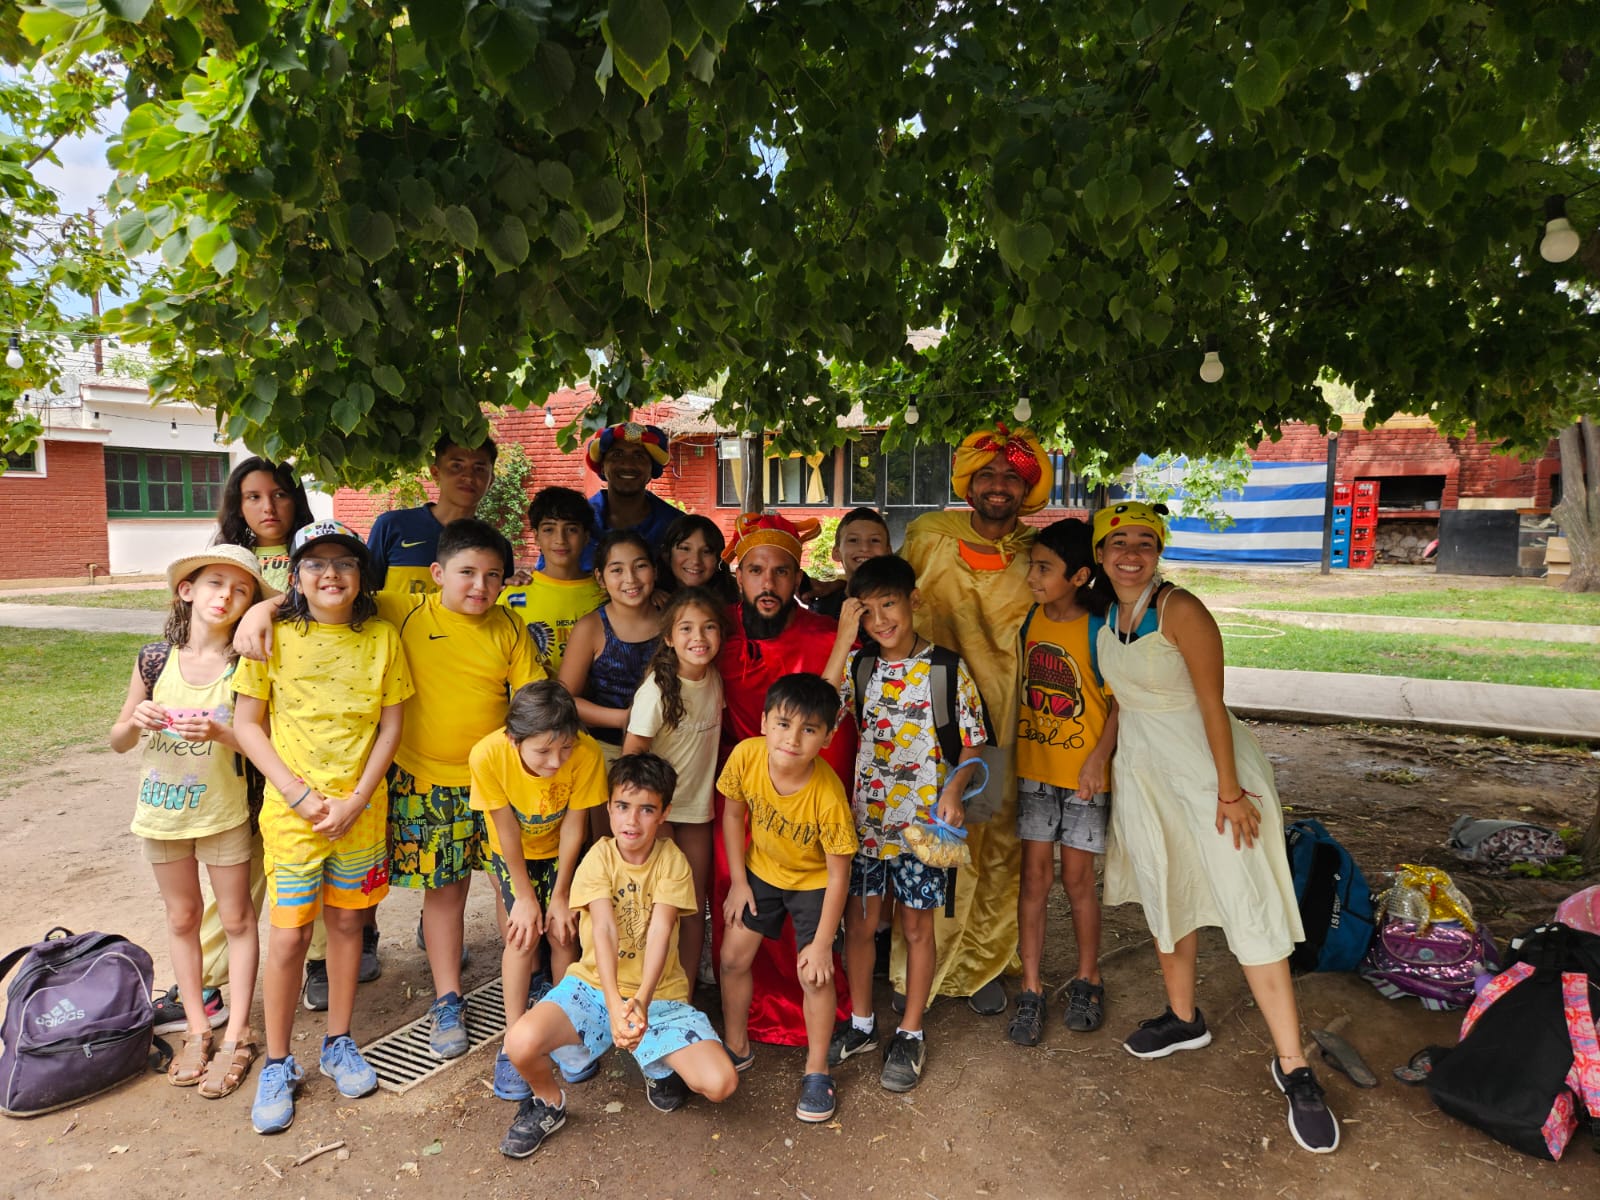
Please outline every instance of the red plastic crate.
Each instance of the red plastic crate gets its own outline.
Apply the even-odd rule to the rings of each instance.
[[[1351,532],[1351,542],[1353,547],[1363,544],[1370,545],[1375,539],[1375,525],[1355,525]]]
[[[1357,480],[1354,486],[1354,496],[1358,499],[1370,499],[1375,503],[1379,493],[1379,483],[1375,480]]]
[[[1352,546],[1349,558],[1349,568],[1354,569],[1367,569],[1373,566],[1375,551],[1374,547],[1366,546],[1360,547]]]
[[[1352,490],[1351,484],[1346,483],[1335,484],[1334,491],[1334,501],[1335,505],[1347,505],[1351,504]]]

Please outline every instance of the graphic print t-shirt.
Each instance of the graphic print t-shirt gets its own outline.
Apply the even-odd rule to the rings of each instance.
[[[1021,658],[1022,681],[1017,738],[1017,771],[1019,778],[1047,782],[1065,788],[1076,788],[1081,764],[1098,741],[1105,727],[1109,704],[1092,661],[1091,619],[1087,613],[1069,622],[1053,621],[1038,607],[1028,623]]]
[[[728,799],[748,805],[751,835],[746,860],[747,869],[775,888],[798,891],[823,889],[827,884],[827,854],[854,855],[859,845],[848,801],[837,773],[819,758],[814,761],[811,779],[792,795],[780,795],[770,779],[765,738],[757,737],[743,740],[730,755],[718,780],[718,788]]]
[[[589,906],[599,898],[610,900],[618,938],[617,986],[624,999],[637,994],[642,978],[648,930],[655,905],[666,904],[676,907],[681,917],[696,912],[694,880],[687,859],[673,842],[659,837],[643,864],[630,864],[621,856],[612,837],[598,841],[579,864],[570,887],[570,907],[579,913],[581,958],[568,972],[597,988],[603,987],[596,963],[596,949]],[[689,985],[678,954],[679,927],[674,923],[664,966],[652,1000],[688,1001]]]

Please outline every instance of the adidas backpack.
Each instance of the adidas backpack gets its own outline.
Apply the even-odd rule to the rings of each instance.
[[[1290,957],[1291,969],[1297,973],[1315,971],[1353,971],[1360,965],[1374,937],[1374,903],[1368,884],[1349,852],[1314,819],[1291,822],[1286,831],[1289,865],[1306,940],[1296,945]]]
[[[7,1008],[0,1029],[0,1111],[11,1116],[34,1116],[73,1104],[108,1089],[145,1070],[153,1042],[152,961],[147,951],[119,935],[94,932],[77,935],[58,927],[32,946],[20,948],[0,959],[0,980],[21,964],[7,990]]]

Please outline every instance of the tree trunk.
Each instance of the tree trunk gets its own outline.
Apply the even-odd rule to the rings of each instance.
[[[1583,862],[1586,874],[1600,869],[1600,788],[1597,788],[1596,795],[1595,811],[1581,841],[1579,852]]]
[[[1577,592],[1600,591],[1600,428],[1593,418],[1586,416],[1560,433],[1558,441],[1561,467],[1562,499],[1551,512],[1567,541],[1571,558],[1571,572],[1562,589]]]
[[[744,491],[742,512],[759,514],[765,507],[764,489],[766,472],[766,460],[764,456],[764,433],[762,427],[754,426],[744,431],[741,440],[741,452],[744,474]]]

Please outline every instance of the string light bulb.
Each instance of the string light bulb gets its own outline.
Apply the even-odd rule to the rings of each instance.
[[[544,414],[543,423],[546,428],[554,428],[556,424],[556,420],[551,407],[548,403],[544,409]]]
[[[1220,357],[1217,339],[1213,334],[1206,338],[1204,356],[1198,373],[1201,380],[1208,384],[1213,384],[1221,380],[1226,372]]]
[[[1558,194],[1548,197],[1545,203],[1545,230],[1538,247],[1541,258],[1553,264],[1564,263],[1572,258],[1580,247],[1581,239],[1568,220],[1565,209],[1565,196]]]
[[[920,420],[920,414],[914,402],[908,406],[904,417],[906,425],[915,426]]]
[[[24,362],[20,349],[20,340],[18,334],[14,333],[10,336],[8,348],[5,358],[5,363],[8,368],[14,370],[22,369]]]
[[[175,419],[173,419],[170,424],[170,437],[177,440],[180,436],[179,428]]]
[[[1027,392],[1022,392],[1013,410],[1014,417],[1020,423],[1025,423],[1029,421],[1032,415],[1031,405]]]

